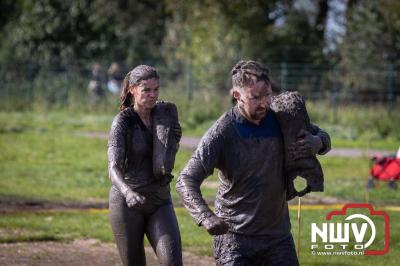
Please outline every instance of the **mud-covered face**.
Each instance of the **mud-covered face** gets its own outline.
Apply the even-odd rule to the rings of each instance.
[[[141,81],[139,85],[135,86],[132,86],[130,90],[134,97],[134,103],[137,107],[145,109],[150,109],[154,107],[158,99],[159,93],[159,80],[156,78],[152,78],[145,80]]]
[[[254,85],[240,89],[234,91],[234,96],[238,102],[238,106],[241,112],[249,121],[258,123],[260,121],[264,118],[268,110],[271,103],[272,91],[270,84],[263,81],[257,81]]]

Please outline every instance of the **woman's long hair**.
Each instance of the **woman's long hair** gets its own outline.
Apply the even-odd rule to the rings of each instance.
[[[133,69],[129,72],[128,72],[123,81],[121,87],[120,106],[120,110],[123,110],[128,107],[133,106],[134,102],[134,97],[130,91],[130,87],[139,85],[141,81],[153,78],[159,79],[159,76],[155,68],[147,65],[139,65]]]

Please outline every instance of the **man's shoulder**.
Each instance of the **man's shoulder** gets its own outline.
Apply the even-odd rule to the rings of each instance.
[[[218,131],[225,130],[229,130],[227,129],[231,128],[233,120],[233,109],[230,109],[221,115],[214,123],[212,127],[213,127]]]
[[[233,118],[232,114],[232,109],[230,109],[220,116],[208,130],[205,135],[209,135],[225,137],[229,135],[233,128],[232,126]]]

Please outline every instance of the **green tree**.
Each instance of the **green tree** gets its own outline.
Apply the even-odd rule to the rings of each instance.
[[[347,12],[347,20],[346,31],[343,37],[343,41],[339,49],[341,57],[340,65],[342,68],[342,77],[346,89],[357,91],[367,90],[378,91],[387,90],[389,85],[394,87],[395,84],[388,85],[387,82],[391,82],[396,78],[394,70],[400,69],[400,2],[395,0],[375,1],[369,0],[363,1],[350,1]]]
[[[225,90],[229,87],[229,76],[228,72],[239,59],[243,58],[260,60],[272,67],[281,62],[317,63],[326,62],[323,52],[325,44],[324,34],[326,26],[326,20],[329,8],[326,0],[314,1],[256,1],[220,0],[216,1],[206,0],[201,2],[197,1],[167,1],[167,8],[173,16],[169,21],[167,34],[164,40],[163,47],[164,55],[168,63],[189,73],[197,87]],[[307,2],[303,6],[298,3]],[[302,71],[301,67],[295,71]],[[301,74],[296,76],[301,78]]]
[[[158,49],[163,38],[166,15],[163,1],[147,0],[114,1],[96,0],[76,0],[72,1],[54,0],[20,0],[14,3],[8,1],[2,5],[12,11],[9,19],[0,20],[0,28],[4,37],[1,47],[3,59],[25,60],[46,65],[63,65],[81,61],[98,59],[103,61],[122,60],[131,63],[148,60],[153,61],[159,59]]]

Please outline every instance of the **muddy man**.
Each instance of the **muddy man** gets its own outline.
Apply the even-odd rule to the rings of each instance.
[[[214,238],[214,256],[218,265],[299,265],[290,228],[290,222],[287,203],[283,136],[281,127],[274,112],[270,108],[272,92],[268,69],[260,63],[253,61],[240,61],[232,70],[233,97],[237,100],[237,104],[218,119],[202,138],[196,150],[178,178],[176,188],[189,212],[197,224],[203,226]],[[324,154],[330,150],[330,136],[316,126],[312,126],[312,132],[306,130],[289,150],[296,159],[317,154]],[[212,175],[214,169],[218,169],[220,182],[215,202],[215,214],[208,206],[200,193],[200,185],[207,176]]]

